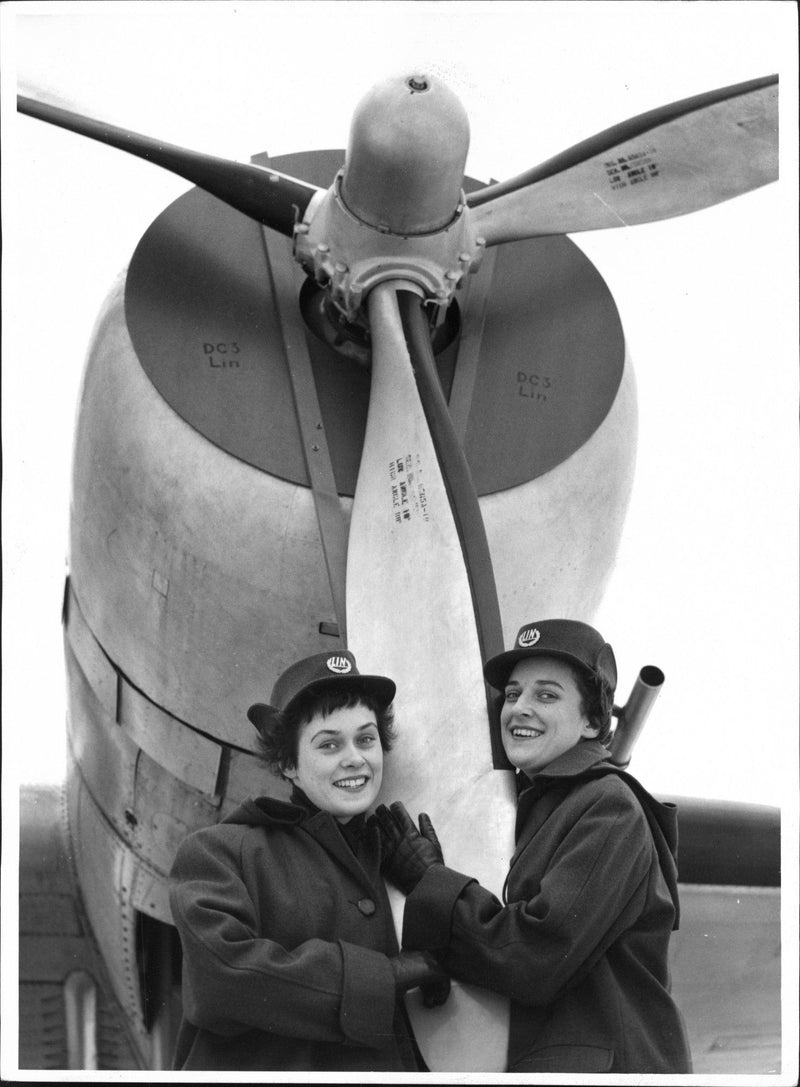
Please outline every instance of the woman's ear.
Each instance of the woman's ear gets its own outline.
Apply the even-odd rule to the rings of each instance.
[[[581,732],[581,738],[597,738],[599,734],[600,730],[599,726],[593,725],[587,720],[583,726]]]
[[[297,768],[293,765],[288,765],[283,768],[281,772],[283,777],[291,781],[296,780],[298,773]]]

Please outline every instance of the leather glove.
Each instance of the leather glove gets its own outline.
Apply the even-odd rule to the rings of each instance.
[[[431,953],[422,951],[401,951],[397,956],[388,958],[394,974],[396,991],[403,993],[411,989],[420,988],[424,1005],[429,1008],[444,1004],[450,994],[451,984],[449,976]]]
[[[443,853],[429,816],[424,813],[420,813],[418,830],[401,802],[394,802],[388,810],[385,805],[380,805],[376,810],[373,817],[380,831],[382,846],[381,871],[385,877],[407,896],[412,891],[429,867],[435,864],[443,864]]]

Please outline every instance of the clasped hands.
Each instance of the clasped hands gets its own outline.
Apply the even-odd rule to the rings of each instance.
[[[401,802],[394,802],[390,808],[380,804],[371,819],[379,828],[382,846],[381,872],[406,896],[412,891],[429,867],[436,864],[443,864],[443,853],[429,815],[420,813],[418,830]],[[450,990],[450,977],[429,951],[403,951],[390,960],[395,976],[395,983],[399,992],[419,987],[426,1007],[434,1007],[442,1004],[447,1000]]]

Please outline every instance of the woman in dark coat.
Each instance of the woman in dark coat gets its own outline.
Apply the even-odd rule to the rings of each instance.
[[[258,729],[266,763],[294,784],[290,802],[264,797],[248,801],[221,823],[190,834],[180,846],[172,871],[171,906],[182,944],[184,1016],[173,1066],[183,1070],[410,1071],[423,1068],[405,1014],[402,992],[420,985],[429,1004],[445,1000],[450,982],[431,955],[399,951],[381,870],[378,828],[365,825],[365,811],[374,803],[381,784],[384,752],[391,748],[394,683],[386,677],[359,675],[352,653],[314,655],[290,667],[276,682],[270,705],[256,704],[247,713]]]
[[[400,803],[375,812],[384,840],[384,874],[406,894],[402,947],[433,951],[452,976],[509,996],[511,1003],[508,1072],[633,1073],[684,1074],[692,1070],[683,1020],[671,997],[667,947],[679,914],[675,857],[677,830],[675,808],[656,801],[629,775],[610,764],[607,747],[617,674],[613,651],[594,628],[571,620],[549,620],[523,626],[513,649],[490,660],[484,670],[487,681],[504,695],[499,723],[504,750],[518,771],[517,840],[501,902],[469,877],[446,868],[429,818],[420,816],[420,834]]]

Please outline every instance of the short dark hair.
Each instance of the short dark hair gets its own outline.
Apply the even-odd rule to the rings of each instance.
[[[613,693],[608,684],[581,666],[570,661],[564,661],[570,668],[581,696],[582,710],[592,727],[599,729],[595,738],[607,746],[611,737],[612,712],[614,703]]]
[[[259,730],[257,743],[261,759],[273,773],[282,777],[286,770],[297,766],[299,730],[317,714],[327,717],[338,710],[362,705],[375,713],[380,743],[384,752],[390,751],[396,738],[392,705],[384,706],[368,691],[349,688],[339,689],[335,686],[318,688],[296,698],[286,711],[274,713],[267,728],[263,732]]]

